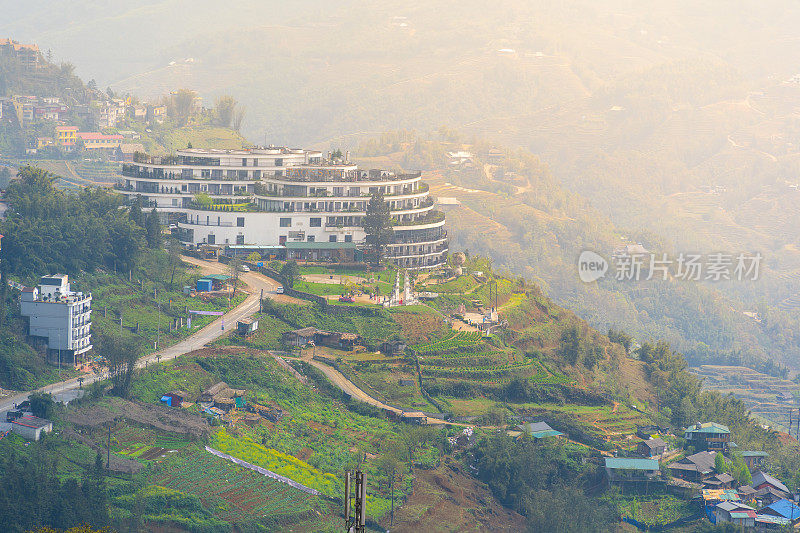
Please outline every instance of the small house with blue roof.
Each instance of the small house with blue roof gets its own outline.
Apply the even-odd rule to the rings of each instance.
[[[757,514],[762,515],[773,516],[789,520],[794,525],[800,523],[800,507],[793,502],[787,499],[782,499],[760,509]]]

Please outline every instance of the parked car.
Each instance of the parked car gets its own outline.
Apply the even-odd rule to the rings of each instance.
[[[351,296],[340,296],[338,300],[339,300],[339,302],[351,303],[355,303],[355,301],[353,297]]]
[[[250,272],[250,268],[246,265],[242,264],[241,266],[240,264],[239,270],[242,272]]]
[[[284,290],[283,286],[278,286],[276,290],[276,294],[284,294]]]

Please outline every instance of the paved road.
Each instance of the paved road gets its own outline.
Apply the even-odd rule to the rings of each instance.
[[[229,333],[236,327],[236,322],[257,312],[262,288],[265,296],[275,297],[274,291],[280,283],[258,273],[250,272],[240,274],[240,280],[247,284],[250,294],[241,304],[220,318],[183,340],[173,345],[142,357],[136,364],[140,368],[159,359],[163,361],[173,359],[184,354],[201,348],[207,344]],[[216,273],[225,275],[229,268],[223,264],[184,257],[185,262],[201,268],[204,273],[209,274]],[[47,392],[53,394],[58,394],[79,388],[78,377],[39,388],[36,392]],[[30,391],[0,400],[0,420],[5,421],[4,412],[10,410],[15,403],[19,403],[28,398]],[[84,386],[96,382],[106,375],[86,374],[82,376]],[[221,329],[224,320],[225,330]]]

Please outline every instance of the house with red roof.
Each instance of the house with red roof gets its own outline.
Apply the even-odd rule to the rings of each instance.
[[[116,134],[107,135],[97,132],[78,132],[77,136],[83,143],[84,148],[89,151],[103,150],[116,151],[120,146],[124,138],[122,135]]]
[[[39,440],[42,432],[48,433],[52,431],[53,427],[51,420],[44,419],[31,415],[26,415],[12,421],[12,432],[18,434],[24,438],[36,441]]]

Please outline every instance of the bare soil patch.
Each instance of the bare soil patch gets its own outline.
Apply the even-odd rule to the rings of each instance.
[[[106,401],[81,407],[67,415],[67,420],[78,427],[95,428],[113,422],[114,418],[120,416],[146,426],[159,430],[197,437],[202,437],[209,433],[210,427],[206,421],[200,416],[186,411],[155,404],[148,404],[115,398],[110,398]]]
[[[153,447],[148,450],[140,455],[140,459],[145,460],[150,460],[155,459],[164,455],[168,450],[164,448],[160,447]]]
[[[443,330],[442,320],[438,315],[401,312],[392,312],[392,318],[396,320],[401,328],[401,334],[409,344],[418,344],[430,341],[435,336]]]
[[[526,531],[525,520],[521,515],[500,505],[494,498],[486,485],[473,477],[463,469],[461,465],[452,459],[445,459],[440,467],[432,470],[415,470],[414,492],[401,508],[395,510],[395,522],[392,531],[401,532],[473,532]],[[388,521],[381,525],[388,527]]]

